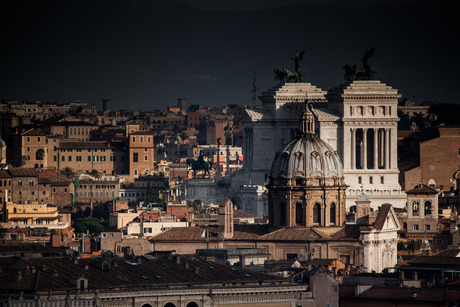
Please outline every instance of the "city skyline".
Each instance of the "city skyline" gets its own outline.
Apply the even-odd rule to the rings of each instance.
[[[113,3],[68,2],[48,1],[40,4],[26,1],[19,3],[2,4],[2,35],[4,43],[0,65],[0,99],[69,102],[79,101],[100,104],[102,98],[112,99],[112,109],[144,110],[161,109],[177,103],[177,98],[185,97],[188,104],[201,104],[211,106],[221,106],[233,103],[251,105],[253,77],[256,70],[258,94],[276,85],[273,70],[278,67],[294,70],[292,58],[298,51],[306,50],[301,66],[305,81],[327,90],[344,82],[344,64],[359,64],[366,48],[376,46],[376,53],[370,60],[371,67],[377,72],[375,78],[399,90],[403,97],[414,99],[416,103],[435,101],[443,103],[456,103],[455,89],[459,62],[454,57],[456,45],[453,11],[447,3],[377,1],[363,5],[359,1],[335,2],[289,1],[282,7],[278,1],[262,2],[224,2],[211,6],[211,2],[183,0],[150,3],[146,1],[120,1]]]

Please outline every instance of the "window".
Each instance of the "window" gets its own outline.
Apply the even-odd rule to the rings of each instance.
[[[380,183],[383,184],[384,184],[384,176],[380,176]]]
[[[286,259],[290,259],[295,260],[298,258],[298,254],[293,253],[290,253],[286,254]]]
[[[430,225],[426,224],[424,227],[424,230],[429,231],[430,229]]]
[[[82,161],[82,157],[80,156],[76,156],[76,161],[80,161],[78,162]]]
[[[321,218],[321,205],[319,203],[315,203],[313,207],[313,223],[315,223],[320,224]]]
[[[57,159],[57,157],[58,156],[54,155],[53,159],[56,163]]]
[[[144,233],[152,233],[152,228],[148,227],[149,228],[144,228]]]
[[[330,206],[330,222],[331,224],[335,224],[336,222],[336,207],[335,203],[332,203]]]
[[[145,155],[144,157],[144,161],[148,161],[148,155]]]
[[[419,201],[413,201],[412,204],[412,213],[414,216],[418,216],[419,214]]]
[[[303,211],[302,204],[298,203],[296,203],[295,208],[296,220],[296,224],[300,226],[301,225],[303,225]]]
[[[360,176],[358,176],[358,184],[362,184],[362,177]]]
[[[68,156],[68,161],[71,162],[72,160],[72,156]]]
[[[22,180],[18,180],[18,186],[22,186]]]
[[[279,205],[280,215],[279,213],[280,221],[280,225],[286,225],[286,204],[283,202],[282,201]]]
[[[41,138],[39,137],[37,137],[37,142],[41,142]]]
[[[62,156],[61,159],[62,162],[65,162],[65,156]]]
[[[431,215],[432,211],[431,211],[432,206],[430,201],[425,201],[424,206],[425,204],[425,208],[424,213],[426,215]]]
[[[29,186],[34,186],[34,183],[31,179],[29,182]]]
[[[419,225],[418,224],[414,224],[413,226],[413,230],[419,230]]]
[[[138,175],[138,170],[136,168],[134,171],[134,175],[138,176],[136,175]]]
[[[133,162],[138,162],[138,153],[133,153]]]
[[[135,142],[136,141],[135,137],[132,137],[132,141]]]
[[[369,178],[369,184],[373,184],[373,178],[371,175]]]
[[[91,156],[88,156],[88,162],[92,161],[91,160]]]

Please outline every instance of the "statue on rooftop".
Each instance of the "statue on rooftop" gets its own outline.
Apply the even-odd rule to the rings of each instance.
[[[374,79],[374,75],[375,71],[372,71],[371,67],[368,62],[369,58],[373,56],[375,50],[375,46],[367,49],[364,54],[363,58],[361,59],[363,66],[359,68],[356,64],[354,65],[350,65],[348,64],[343,67],[345,71],[344,79],[348,81],[359,80],[370,80]]]
[[[278,68],[274,69],[274,73],[275,75],[274,79],[280,81],[280,83],[291,82],[302,82],[302,78],[303,76],[301,72],[300,66],[300,62],[303,58],[303,53],[304,55],[305,51],[300,51],[302,52],[298,52],[295,56],[291,58],[294,62],[295,72],[291,72],[290,70],[286,69]]]
[[[203,171],[203,173],[202,177],[203,179],[206,175],[210,176],[210,171],[209,171],[211,167],[210,163],[206,162],[202,154],[201,153],[197,160],[190,158],[186,160],[187,164],[192,168],[187,172],[192,171],[193,171],[193,178],[196,178],[196,172],[199,171]]]

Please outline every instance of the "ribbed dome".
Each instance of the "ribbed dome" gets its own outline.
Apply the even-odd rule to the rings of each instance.
[[[271,179],[284,178],[311,178],[315,177],[326,178],[336,177],[339,178],[343,177],[343,169],[341,161],[337,153],[329,145],[314,134],[314,119],[312,113],[307,109],[301,117],[298,135],[283,149],[276,155],[272,164],[271,175]]]

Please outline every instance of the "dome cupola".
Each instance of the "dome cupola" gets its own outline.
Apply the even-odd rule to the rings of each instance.
[[[343,177],[343,169],[342,164],[337,152],[333,150],[331,146],[321,139],[315,133],[315,129],[314,125],[315,121],[314,116],[307,106],[305,112],[301,115],[299,123],[299,131],[296,137],[284,147],[281,151],[277,153],[273,161],[270,176],[273,180],[280,179],[287,179],[300,178],[311,179],[316,178],[320,179],[335,178],[339,179]]]

